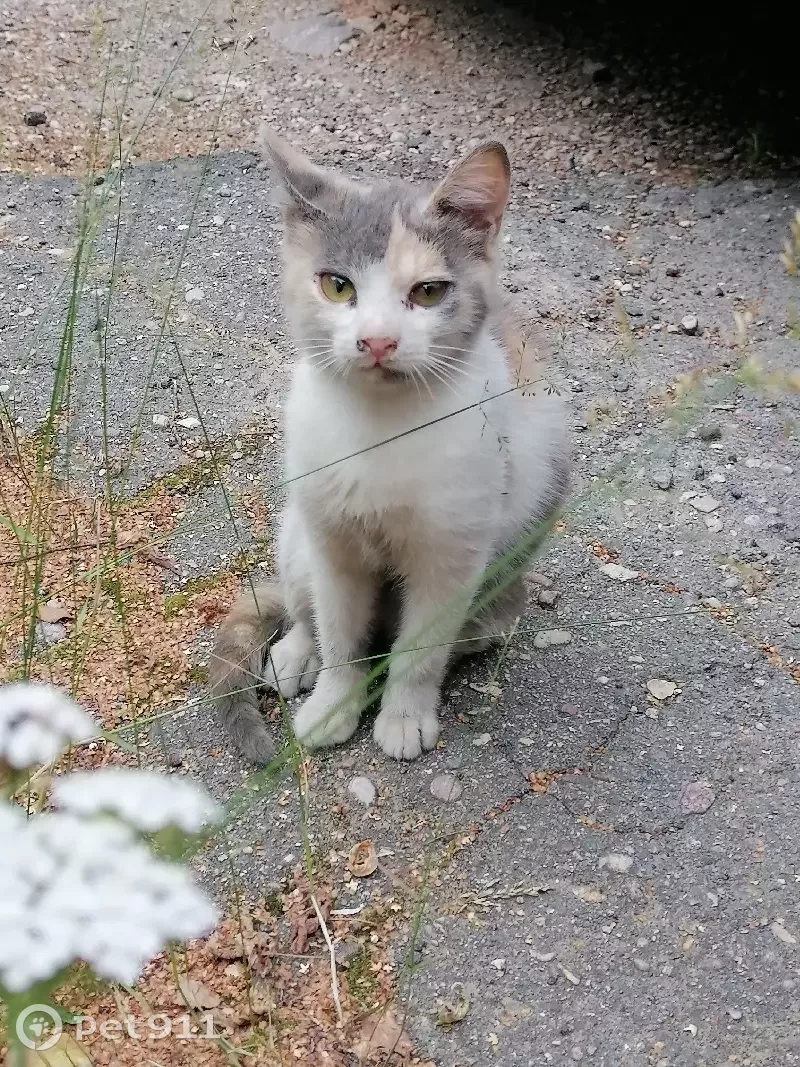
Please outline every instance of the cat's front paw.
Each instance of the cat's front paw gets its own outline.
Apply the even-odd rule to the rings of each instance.
[[[315,683],[319,669],[319,663],[313,638],[306,632],[304,627],[296,624],[287,634],[273,645],[266,660],[263,678],[265,684],[279,691],[283,697],[289,699],[297,695],[298,691],[311,689]]]
[[[394,696],[388,693],[384,696],[383,707],[374,724],[373,736],[380,748],[389,756],[396,759],[411,760],[417,758],[423,750],[429,750],[435,747],[439,738],[440,730],[436,709],[438,694],[431,695],[426,689],[418,692],[410,691],[402,697]]]
[[[357,728],[359,720],[359,711],[343,703],[340,691],[331,692],[319,685],[300,707],[294,717],[294,729],[297,739],[309,748],[319,748],[341,744],[350,738]]]

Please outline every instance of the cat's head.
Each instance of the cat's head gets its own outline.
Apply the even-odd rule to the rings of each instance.
[[[284,289],[287,309],[300,355],[331,374],[347,377],[369,386],[444,387],[470,371],[471,346],[484,323],[496,289],[492,258],[509,192],[510,167],[505,149],[498,143],[484,144],[455,166],[433,191],[403,182],[357,182],[321,168],[266,130],[262,143],[284,196]]]

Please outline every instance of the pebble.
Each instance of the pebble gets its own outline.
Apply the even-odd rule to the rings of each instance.
[[[25,111],[24,116],[24,121],[27,126],[33,127],[46,124],[48,120],[46,110],[40,106],[32,106]]]
[[[195,416],[187,416],[187,417],[177,420],[177,425],[182,428],[187,429],[195,429],[200,427],[201,425],[200,419]]]
[[[484,733],[477,736],[473,739],[472,744],[477,747],[484,747],[490,743],[492,738],[490,733]]]
[[[167,428],[170,424],[170,420],[169,416],[158,413],[152,416],[152,422],[155,427],[160,428]]]
[[[692,335],[698,333],[699,323],[697,316],[693,315],[685,315],[681,321],[681,328],[685,334]]]
[[[560,591],[549,589],[541,589],[538,594],[537,602],[540,607],[550,610],[555,609],[560,598]]]
[[[439,774],[433,778],[430,784],[430,792],[433,797],[445,803],[457,801],[463,792],[463,786],[455,777],[449,774]]]
[[[352,18],[349,24],[362,34],[370,35],[378,29],[380,25],[379,19],[366,16]]]
[[[376,798],[376,788],[370,779],[364,776],[357,776],[352,779],[348,785],[348,792],[353,798],[366,807],[372,806]]]
[[[571,632],[563,629],[553,629],[539,632],[534,636],[534,647],[541,650],[568,644],[572,642],[573,636]]]
[[[735,1021],[741,1020],[743,1014],[741,1010],[731,1008],[733,1009],[728,1009],[728,1016]]]
[[[650,972],[650,965],[649,961],[639,957],[634,957],[633,962],[636,969],[641,972]]]
[[[677,684],[673,681],[661,679],[650,679],[647,683],[647,690],[655,699],[663,701],[675,695],[678,689]]]
[[[716,796],[711,784],[706,781],[697,781],[685,784],[680,795],[680,807],[682,812],[686,814],[702,814],[709,810],[713,803]]]
[[[188,290],[185,294],[185,300],[187,303],[200,302],[204,299],[204,292],[202,288],[194,287]]]
[[[667,276],[672,277],[678,277],[681,273],[680,269],[677,265],[671,264],[666,267],[665,272]]]
[[[702,424],[697,430],[697,434],[700,439],[708,442],[718,440],[722,437],[722,430],[720,424],[713,422]]]
[[[268,33],[289,51],[315,57],[331,56],[347,41],[361,32],[356,26],[347,22],[337,11],[289,20],[278,20],[267,26]]]
[[[787,945],[793,946],[797,944],[797,938],[786,929],[780,921],[774,921],[769,928],[776,939]]]
[[[720,507],[720,502],[714,498],[709,494],[703,494],[690,500],[689,503],[694,509],[704,514],[708,514],[716,510]]]
[[[656,488],[666,491],[672,487],[673,483],[673,471],[669,468],[657,468],[650,472],[650,483]]]
[[[611,853],[604,856],[599,860],[599,866],[616,873],[627,873],[633,865],[633,857],[626,854]]]
[[[735,590],[741,587],[742,582],[738,575],[730,575],[723,583],[723,587],[727,590]]]
[[[174,99],[180,102],[192,102],[195,98],[195,92],[191,87],[185,86],[183,87],[177,87],[172,94]]]
[[[623,582],[630,581],[638,577],[638,572],[616,563],[610,562],[600,566],[600,572],[612,579]]]
[[[40,647],[49,647],[58,643],[66,638],[67,634],[66,628],[61,622],[48,622],[40,621],[35,624],[34,637],[35,643]]]
[[[594,82],[599,83],[610,82],[613,78],[613,74],[610,67],[605,63],[590,59],[586,59],[583,64],[583,73],[590,78]]]

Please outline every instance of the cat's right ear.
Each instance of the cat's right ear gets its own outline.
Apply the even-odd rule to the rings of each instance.
[[[335,184],[335,179],[328,172],[314,164],[309,158],[282,139],[265,125],[259,133],[259,145],[278,184],[280,202],[287,214],[311,218],[326,214],[322,204],[326,194]]]

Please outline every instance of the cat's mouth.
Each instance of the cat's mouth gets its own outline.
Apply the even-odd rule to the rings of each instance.
[[[372,365],[363,367],[362,370],[371,380],[388,382],[405,380],[408,376],[403,370],[398,368],[376,363]]]

